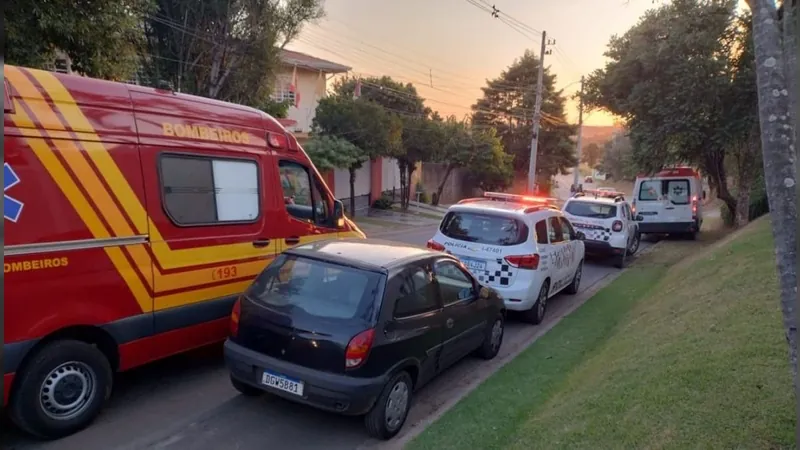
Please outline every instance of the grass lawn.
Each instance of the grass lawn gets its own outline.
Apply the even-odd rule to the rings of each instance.
[[[513,449],[720,448],[773,449],[794,447],[794,396],[780,314],[777,281],[769,222],[761,219],[732,240],[688,259],[684,259],[709,243],[666,241],[600,292],[470,394],[408,445],[409,449]]]

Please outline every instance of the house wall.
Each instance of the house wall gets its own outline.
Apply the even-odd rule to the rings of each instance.
[[[439,204],[450,204],[455,203],[464,198],[470,197],[474,195],[468,187],[464,186],[464,180],[465,172],[460,169],[454,169],[450,174],[445,183],[441,198]],[[429,198],[437,191],[439,185],[444,177],[446,170],[446,164],[430,163],[423,163],[421,174],[422,185]]]
[[[382,163],[382,191],[389,191],[393,189],[400,190],[400,171],[395,158],[383,158]]]
[[[356,213],[369,208],[370,204],[371,180],[371,168],[368,162],[362,168],[356,171],[356,178],[354,186],[354,194],[356,202]],[[349,175],[349,171],[345,169],[336,169],[334,172],[334,194],[337,199],[341,200],[348,211],[350,207],[349,200],[350,196]]]
[[[326,90],[326,75],[318,72],[297,68],[297,92],[300,95],[298,107],[290,106],[288,110],[287,118],[294,120],[298,123],[290,128],[290,131],[297,133],[306,133],[310,132],[317,105],[320,98],[324,97]],[[279,74],[276,81],[280,86],[287,87],[291,84],[293,72],[293,68],[284,68]]]

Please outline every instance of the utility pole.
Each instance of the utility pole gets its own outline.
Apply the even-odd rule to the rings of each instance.
[[[528,175],[528,192],[533,193],[536,186],[536,161],[538,146],[538,137],[540,126],[540,120],[543,89],[544,56],[551,52],[545,48],[548,45],[554,45],[556,41],[548,41],[546,37],[546,31],[542,31],[542,37],[541,48],[537,79],[536,92],[536,96],[533,120],[533,132],[531,142],[531,150]]]
[[[582,142],[583,108],[584,79],[583,75],[581,78],[579,102],[579,119],[578,123],[577,146],[576,153],[577,157],[577,161],[574,170],[574,186],[576,190],[579,184],[579,169],[581,160]]]

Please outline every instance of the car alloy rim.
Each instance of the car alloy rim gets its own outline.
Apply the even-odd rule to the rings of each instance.
[[[50,372],[45,378],[40,388],[40,405],[44,413],[49,417],[56,420],[69,420],[84,412],[96,394],[96,377],[94,371],[87,365],[81,362],[71,361],[60,365]]]
[[[539,318],[543,317],[546,306],[547,298],[547,288],[546,286],[542,288],[542,289],[538,303],[538,308]]]
[[[637,250],[639,245],[640,239],[639,235],[635,235],[634,238],[634,240],[631,245],[630,252],[633,253]]]
[[[408,393],[409,395],[408,385],[403,381],[398,381],[393,387],[389,394],[385,408],[385,416],[387,428],[392,431],[398,428],[402,422],[408,405]]]
[[[497,319],[494,324],[492,328],[491,335],[491,346],[493,351],[497,351],[499,347],[502,340],[503,332],[503,325],[501,320]]]

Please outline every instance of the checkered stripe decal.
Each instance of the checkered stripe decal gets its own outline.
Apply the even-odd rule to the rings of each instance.
[[[608,241],[611,236],[611,230],[608,228],[598,227],[600,226],[582,224],[573,222],[573,226],[578,229],[584,232],[586,238],[590,240],[601,241]]]
[[[515,273],[514,268],[501,258],[499,258],[494,261],[496,267],[492,268],[492,264],[488,261],[487,269],[477,274],[477,278],[481,283],[485,283],[490,285],[509,286]]]

